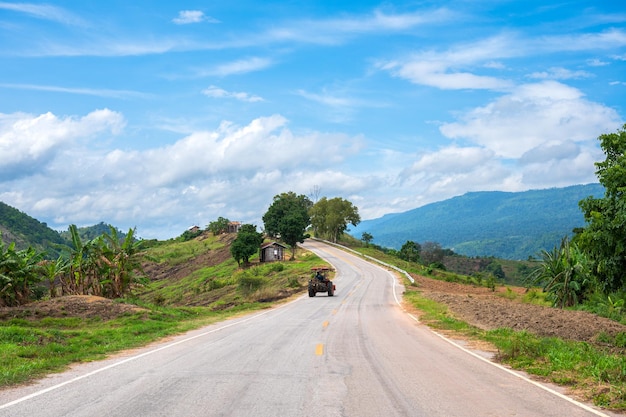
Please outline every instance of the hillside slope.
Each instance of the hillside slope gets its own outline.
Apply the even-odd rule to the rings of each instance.
[[[605,191],[599,183],[514,193],[510,192],[474,192],[400,213],[384,216],[378,219],[364,221],[349,233],[359,239],[364,231],[374,236],[373,243],[386,247],[398,249],[408,240],[422,243],[427,241],[438,242],[444,247],[466,256],[492,256],[504,259],[526,259],[530,256],[535,256],[543,249],[550,249],[559,243],[564,236],[571,236],[573,228],[584,226],[584,218],[578,206],[579,201],[589,196],[601,197]]]
[[[47,251],[49,257],[54,258],[58,255],[58,250],[57,245],[61,245],[66,243],[59,233],[49,227],[45,224],[14,208],[0,201],[0,230],[2,241],[7,245],[15,241],[17,249],[24,249],[30,246],[42,251]]]

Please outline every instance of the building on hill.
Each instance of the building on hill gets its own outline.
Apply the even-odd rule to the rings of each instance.
[[[236,221],[230,221],[228,224],[227,234],[228,233],[238,233],[241,227],[241,223]]]
[[[284,254],[287,248],[287,246],[277,242],[270,242],[262,245],[260,249],[260,262],[284,261]]]

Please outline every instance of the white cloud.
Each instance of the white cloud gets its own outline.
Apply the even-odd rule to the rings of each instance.
[[[0,2],[0,10],[7,10],[22,13],[40,19],[58,22],[63,24],[80,26],[84,26],[87,24],[82,19],[62,8],[50,5],[44,4],[18,3],[4,2]]]
[[[211,86],[201,92],[208,97],[217,98],[233,98],[241,101],[248,102],[258,102],[263,101],[263,98],[259,96],[253,95],[243,92],[230,92],[215,86]]]
[[[429,51],[417,53],[405,58],[387,61],[382,61],[377,64],[378,68],[389,72],[394,76],[408,80],[413,83],[444,89],[479,89],[502,90],[512,87],[512,83],[508,80],[490,76],[478,75],[469,71],[474,69],[485,68],[498,69],[503,67],[502,63],[494,64],[494,58],[498,59],[514,56],[520,53],[511,46],[512,41],[509,36],[503,35],[489,38],[477,42],[458,45],[444,52]]]
[[[594,75],[588,72],[580,70],[576,71],[572,71],[565,68],[559,67],[550,67],[547,71],[537,72],[532,73],[527,77],[538,79],[555,79],[559,80],[574,79],[580,79],[592,77]]]
[[[45,169],[57,154],[61,153],[65,148],[80,140],[109,132],[114,135],[119,134],[124,126],[124,118],[118,113],[106,109],[94,111],[83,117],[77,118],[71,117],[59,118],[51,113],[44,114],[37,116],[19,113],[15,114],[0,114],[0,178],[15,178]]]
[[[199,70],[197,75],[202,77],[209,76],[225,76],[248,73],[262,70],[271,66],[272,62],[270,59],[257,57],[251,57],[253,58],[243,59],[218,65],[212,68]]]
[[[452,139],[467,140],[492,151],[500,158],[519,158],[525,153],[532,149],[547,143],[560,143],[564,141],[578,142],[592,140],[607,129],[619,126],[621,118],[614,109],[586,100],[579,90],[554,81],[546,81],[541,83],[521,85],[509,94],[502,96],[485,106],[474,109],[461,116],[459,122],[441,124],[440,130],[443,135]]]
[[[204,14],[204,12],[196,10],[183,10],[179,12],[177,17],[171,20],[175,23],[180,25],[196,23],[204,22],[215,23],[220,23],[217,19],[211,17]]]
[[[315,183],[330,192],[367,187],[369,183],[333,167],[341,167],[344,162],[360,150],[360,139],[344,135],[315,133],[296,135],[287,128],[287,119],[278,115],[256,119],[241,127],[225,121],[216,130],[195,132],[170,145],[141,151],[116,149],[108,150],[93,146],[82,146],[78,139],[108,130],[116,133],[122,122],[121,117],[109,111],[97,111],[81,118],[60,119],[52,114],[37,115],[4,115],[0,127],[1,167],[19,171],[17,178],[0,178],[0,199],[46,221],[52,226],[63,228],[72,223],[89,225],[102,221],[112,222],[122,228],[141,225],[140,235],[165,237],[164,230],[184,230],[191,224],[206,224],[220,215],[246,221],[257,221],[275,194],[292,190],[306,195]],[[15,165],[14,160],[29,162],[31,169]],[[18,136],[30,139],[22,142],[15,141]],[[46,132],[46,141],[41,140],[41,132]]]
[[[0,88],[5,88],[27,90],[67,93],[69,94],[88,95],[101,97],[120,98],[145,98],[151,95],[135,91],[127,90],[98,89],[86,88],[72,88],[57,86],[26,84],[15,84],[1,83]]]

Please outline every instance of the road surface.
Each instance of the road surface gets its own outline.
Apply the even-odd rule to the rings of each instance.
[[[23,417],[71,416],[75,417],[236,416],[247,417],[304,416],[386,417],[397,416],[424,417],[533,416],[602,416],[613,415],[573,401],[549,388],[544,388],[455,345],[430,330],[403,311],[397,302],[402,290],[393,274],[356,256],[319,242],[307,241],[305,246],[329,261],[336,269],[336,293],[333,298],[320,293],[312,299],[305,295],[276,308],[215,324],[145,348],[115,356],[107,360],[79,365],[64,373],[54,375],[30,386],[0,391],[0,416]]]

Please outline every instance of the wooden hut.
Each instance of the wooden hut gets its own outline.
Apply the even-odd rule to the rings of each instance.
[[[260,249],[260,262],[283,261],[285,252],[288,248],[288,247],[280,243],[276,242],[269,242],[262,245]]]

